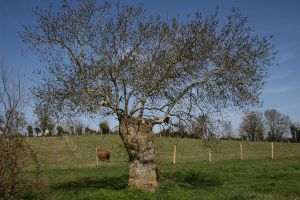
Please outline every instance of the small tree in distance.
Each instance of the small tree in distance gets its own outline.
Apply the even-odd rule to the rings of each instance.
[[[33,135],[33,127],[30,125],[28,125],[27,128],[27,132],[29,137],[32,137]]]
[[[266,110],[264,114],[265,116],[265,122],[268,135],[268,140],[273,141],[281,141],[283,134],[288,132],[291,124],[291,121],[289,117],[288,116],[281,113],[275,109],[269,109],[271,110]]]
[[[203,139],[208,136],[209,136],[210,126],[211,123],[209,117],[206,115],[200,115],[194,122],[192,128],[193,126],[193,132],[194,138],[198,138]]]
[[[39,99],[50,99],[53,110],[58,110],[65,113],[70,109],[79,113],[88,112],[101,115],[114,115],[119,121],[119,134],[123,141],[129,155],[129,173],[128,186],[153,191],[157,188],[154,137],[152,132],[154,125],[168,123],[171,118],[185,118],[198,117],[199,113],[206,114],[215,113],[230,107],[246,108],[260,103],[258,96],[266,77],[266,66],[271,65],[275,55],[274,48],[270,42],[270,36],[258,37],[247,24],[247,18],[242,17],[238,10],[234,9],[223,24],[219,23],[217,12],[207,18],[200,13],[188,17],[184,20],[174,17],[170,20],[159,17],[147,17],[142,7],[131,5],[125,5],[118,2],[111,3],[80,0],[76,3],[66,0],[57,8],[50,7],[46,9],[36,8],[35,13],[38,23],[26,26],[22,35],[23,41],[49,62],[43,77],[41,84],[34,87],[35,96]]]
[[[246,138],[251,141],[261,141],[265,138],[263,137],[264,127],[264,123],[263,114],[259,112],[252,112],[252,113],[245,115],[242,119],[242,121],[240,125],[240,133],[243,138]]]
[[[36,133],[36,136],[41,136],[39,134],[41,133],[41,129],[38,127],[37,127],[34,129]]]
[[[75,132],[77,136],[80,135],[82,135],[84,131],[84,126],[82,122],[78,121],[76,121],[75,125],[74,123],[75,128]]]
[[[233,137],[232,133],[233,133],[232,125],[230,121],[229,122],[225,122],[224,124],[224,128],[223,129],[225,138],[230,139],[234,138]]]
[[[97,131],[88,127],[86,127],[84,132],[86,132],[84,133],[88,135],[93,134],[97,134]]]
[[[300,143],[300,125],[296,123],[294,123],[290,125],[290,130],[292,138],[292,142],[296,142]]]
[[[57,135],[59,136],[62,136],[66,133],[62,126],[58,126],[56,127],[57,131]]]
[[[101,122],[99,125],[100,131],[102,136],[103,133],[103,135],[107,135],[111,132],[107,121],[103,121],[105,122]]]
[[[296,133],[296,140],[299,144],[300,142],[300,127],[298,127],[298,129]]]
[[[49,107],[48,102],[46,103],[36,103],[35,109],[35,113],[37,117],[37,123],[39,126],[43,135],[44,135],[46,130],[48,129],[49,130],[49,134],[52,135],[53,133],[54,128],[54,124],[52,123],[50,110]]]

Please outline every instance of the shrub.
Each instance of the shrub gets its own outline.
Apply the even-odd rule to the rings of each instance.
[[[46,186],[40,177],[40,173],[39,166],[36,155],[27,143],[25,142],[21,136],[7,135],[9,136],[0,135],[0,196],[6,199],[37,198],[44,198],[46,191]]]

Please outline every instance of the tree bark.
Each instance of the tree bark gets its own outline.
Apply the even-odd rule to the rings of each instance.
[[[123,117],[119,119],[120,125],[120,135],[124,143],[126,148],[129,155],[129,175],[128,186],[133,188],[137,188],[149,191],[155,191],[157,187],[157,181],[155,160],[155,154],[154,137],[152,132],[153,124],[149,123],[144,120],[140,119],[135,119]]]

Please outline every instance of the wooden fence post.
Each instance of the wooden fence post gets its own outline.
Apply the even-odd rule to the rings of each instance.
[[[55,163],[57,163],[58,155],[58,153],[56,149],[55,151]]]
[[[243,159],[243,149],[241,141],[240,143],[240,155],[242,161]]]
[[[176,164],[176,145],[174,145],[173,150],[173,162],[171,163]]]
[[[97,151],[97,146],[96,149],[96,167],[98,167],[99,162],[97,154],[98,149]]]
[[[208,151],[209,155],[209,162],[211,163],[212,162],[211,155],[211,148],[209,146],[209,153]]]
[[[274,144],[275,143],[271,142],[271,146],[272,154],[272,159],[274,159]]]
[[[74,154],[76,152],[77,146],[75,143],[73,148]]]

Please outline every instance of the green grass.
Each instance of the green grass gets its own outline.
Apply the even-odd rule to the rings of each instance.
[[[127,153],[119,137],[111,135],[104,138],[97,136],[85,136],[73,137],[69,144],[67,139],[60,137],[46,138],[46,142],[41,138],[30,138],[29,142],[37,151],[43,175],[48,183],[50,189],[49,198],[54,199],[279,199],[300,199],[300,144],[274,143],[275,153],[275,159],[271,160],[271,144],[264,142],[243,142],[244,160],[240,160],[239,142],[227,141],[222,142],[222,150],[218,153],[212,153],[213,164],[208,162],[208,153],[201,140],[190,139],[156,138],[157,166],[160,186],[155,194],[127,188]],[[95,154],[96,146],[101,149],[109,149],[112,153],[111,162],[101,162],[100,166],[96,168]],[[171,165],[174,144],[177,144],[177,154],[176,165]]]

